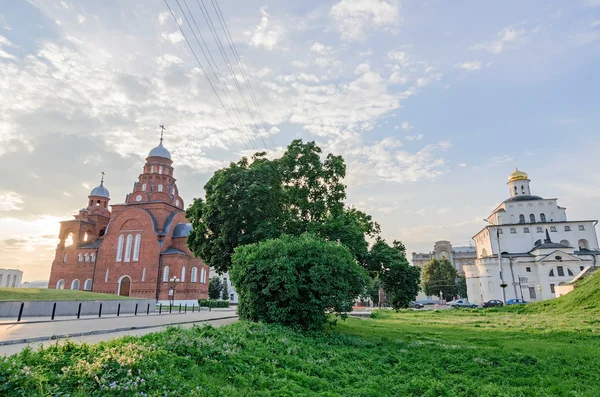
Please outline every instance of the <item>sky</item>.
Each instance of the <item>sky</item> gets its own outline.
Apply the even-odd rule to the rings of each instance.
[[[122,203],[138,177],[150,149],[158,144],[160,123],[167,127],[164,143],[172,155],[180,192],[186,204],[204,195],[203,187],[215,170],[265,147],[274,158],[295,138],[317,142],[325,152],[344,156],[347,166],[348,204],[368,212],[381,225],[383,238],[403,240],[409,253],[430,251],[438,239],[465,246],[484,225],[483,219],[510,194],[505,181],[516,165],[530,175],[532,194],[558,198],[571,220],[600,218],[600,78],[600,0],[539,1],[347,0],[260,1],[208,0],[78,0],[0,0],[0,259],[0,268],[20,268],[26,281],[48,279],[61,220],[69,219],[86,205],[88,192],[99,183],[102,170],[113,204]],[[214,7],[217,1],[260,111],[261,120]],[[221,53],[211,29],[211,21],[229,63]]]

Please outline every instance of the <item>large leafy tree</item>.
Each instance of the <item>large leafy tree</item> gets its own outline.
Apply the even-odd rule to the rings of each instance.
[[[345,175],[346,167],[342,157],[329,154],[321,161],[321,149],[313,142],[304,143],[300,140],[294,140],[280,159],[269,160],[264,153],[258,153],[250,160],[244,158],[237,163],[231,163],[229,167],[217,171],[205,186],[205,199],[195,199],[185,214],[194,227],[188,238],[188,245],[193,252],[220,273],[226,272],[231,264],[231,257],[236,247],[278,237],[284,234],[298,236],[307,231],[327,240],[340,242],[345,245],[359,262],[364,265],[368,254],[367,237],[376,235],[379,231],[379,225],[373,221],[370,216],[354,208],[345,208],[346,188],[342,181]]]
[[[312,234],[306,233],[298,237],[285,235],[277,239],[271,239],[258,243],[238,247],[232,258],[232,266],[229,274],[239,296],[238,312],[241,318],[253,321],[261,321],[299,327],[306,329],[319,329],[330,319],[329,314],[350,311],[354,301],[364,289],[368,278],[366,271],[356,262],[348,248],[335,242],[328,242]]]
[[[384,289],[394,309],[406,308],[412,300],[414,300],[419,291],[420,275],[418,267],[410,266],[406,258],[404,245],[398,241],[394,241],[391,247],[384,239],[378,238],[371,248],[367,261],[367,268],[371,275],[379,275]]]
[[[422,278],[422,286],[426,295],[431,296],[439,296],[441,291],[444,297],[450,298],[458,294],[458,290],[456,281],[457,277],[457,271],[447,258],[435,259],[437,258],[433,258],[423,267]]]

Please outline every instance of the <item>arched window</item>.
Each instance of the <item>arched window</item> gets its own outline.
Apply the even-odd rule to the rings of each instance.
[[[540,217],[541,222],[546,222],[546,218],[544,213],[542,213],[541,212]]]
[[[564,231],[571,231],[570,226],[565,226],[564,229]]]
[[[78,258],[78,262],[82,262],[83,260],[83,256],[80,252],[77,257]]]
[[[569,241],[565,239],[566,240],[561,240],[560,243],[570,247],[571,245]]]
[[[201,279],[201,283],[206,283],[206,271],[203,267],[201,270],[201,274],[200,279]]]
[[[71,290],[79,290],[80,286],[80,281],[78,279],[74,279],[76,280],[73,280],[71,286]]]
[[[84,284],[84,290],[86,290],[88,291],[92,289],[92,279],[90,278],[91,279],[87,279]]]
[[[133,261],[137,261],[139,260],[139,256],[141,240],[141,234],[137,234],[135,238],[134,250],[133,257]]]
[[[56,289],[64,289],[64,281],[65,280],[61,279],[57,281],[56,285]]]
[[[578,241],[578,245],[579,249],[588,249],[589,251],[589,244],[587,240],[585,239],[581,239]]]
[[[570,268],[567,267],[567,272],[568,276],[574,276],[574,275]]]
[[[537,227],[537,233],[543,233],[543,231],[542,227]]]
[[[160,184],[158,186],[158,192],[162,192],[163,190],[163,186],[164,185]]]
[[[106,270],[105,279],[105,283],[109,282],[108,281],[109,275],[109,269]]]
[[[168,282],[169,278],[169,266],[165,266],[163,270],[163,282]]]
[[[192,267],[191,272],[191,281],[192,283],[196,283],[197,281],[197,267]]]
[[[117,248],[116,261],[119,262],[122,260],[123,247],[124,241],[124,235],[120,235],[118,239]]]
[[[515,195],[518,195],[518,191],[517,186],[514,186],[514,191]]]
[[[535,217],[535,215],[534,214],[530,214],[530,221],[531,223],[535,223],[536,222]]]
[[[579,231],[584,231],[585,229],[584,225],[579,225],[578,228]]]
[[[92,263],[95,262],[96,257],[95,254],[96,253],[92,253],[90,256],[90,259]]]
[[[530,231],[528,227],[525,227],[524,229],[524,233],[530,233]]]
[[[557,230],[555,226],[551,226],[550,229],[551,232],[556,232]]]
[[[151,173],[154,173],[155,171],[155,166],[153,166],[155,165],[151,166]]]
[[[11,275],[7,275],[7,280],[6,287],[10,287],[10,285]]]
[[[85,262],[89,262],[89,255],[87,252],[84,256],[84,260]]]
[[[554,273],[554,269],[551,269],[549,273],[549,277],[553,277],[555,276]]]
[[[143,268],[142,274],[142,278],[141,281],[144,282],[145,282],[146,276],[146,268]]]
[[[125,254],[124,262],[129,262],[131,258],[131,252],[133,236],[132,234],[129,234],[127,237],[126,243]]]
[[[63,263],[66,263],[68,258],[67,255],[69,254],[65,253],[63,257]]]
[[[100,206],[101,203],[99,199],[98,201],[97,199],[96,206]]]
[[[146,191],[147,186],[148,185],[144,183],[142,186],[142,191]]]
[[[515,234],[516,233],[516,229],[514,228],[510,228],[510,232],[511,234]]]
[[[185,279],[186,271],[185,267],[182,267],[181,272],[181,282],[185,282]]]
[[[67,237],[66,237],[64,245],[65,247],[69,247],[73,245],[74,242],[73,237],[73,233],[71,232],[72,233],[68,233]]]
[[[525,194],[525,190],[524,185],[521,185],[521,188],[522,194]]]
[[[520,214],[519,217],[519,223],[525,223],[525,216],[522,214]]]
[[[163,165],[159,166],[159,174],[162,174],[163,172],[163,166],[161,166]]]
[[[84,234],[83,241],[88,241],[89,237],[89,233],[86,231]]]
[[[485,248],[483,248],[481,254],[482,257],[486,257],[488,256],[487,251]]]

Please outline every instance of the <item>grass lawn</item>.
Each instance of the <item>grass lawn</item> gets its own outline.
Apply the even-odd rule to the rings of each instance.
[[[600,391],[600,313],[595,306],[586,306],[595,295],[594,284],[588,284],[554,303],[520,308],[466,310],[377,312],[375,318],[340,321],[334,331],[317,334],[303,333],[277,326],[243,322],[217,329],[208,326],[185,329],[174,328],[140,337],[126,337],[95,345],[62,344],[35,352],[27,351],[0,361],[0,395],[19,396],[80,396],[313,396],[527,396],[598,396]],[[576,298],[583,302],[579,309],[563,310],[561,304],[570,305]],[[600,282],[600,273],[593,278]]]
[[[0,288],[0,301],[35,301],[46,300],[50,301],[73,300],[105,300],[128,299],[132,299],[129,297],[123,297],[111,294],[96,293],[84,291],[70,290],[42,289],[26,288]]]

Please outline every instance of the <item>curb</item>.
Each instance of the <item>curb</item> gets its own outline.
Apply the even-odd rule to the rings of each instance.
[[[208,322],[229,319],[238,318],[237,314],[236,316],[232,316],[200,320],[196,320],[173,323],[155,325],[139,326],[134,326],[111,329],[103,330],[90,331],[68,334],[62,334],[21,339],[2,341],[0,341],[0,346],[5,346],[9,345],[22,344],[51,340],[55,340],[75,337],[95,335],[135,330],[164,327],[193,323]]]

